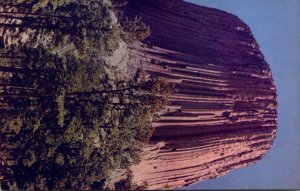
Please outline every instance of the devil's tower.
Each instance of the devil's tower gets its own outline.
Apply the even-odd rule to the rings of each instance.
[[[263,56],[248,26],[237,17],[231,14],[215,9],[198,6],[178,0],[131,0],[125,13],[129,16],[138,15],[151,29],[151,35],[145,42],[131,47],[130,56],[130,66],[135,67],[141,66],[148,75],[161,77],[176,84],[176,90],[170,97],[168,106],[159,119],[153,124],[156,128],[151,140],[149,147],[145,148],[142,161],[138,166],[133,167],[133,182],[139,185],[143,185],[150,189],[167,188],[175,188],[224,175],[232,170],[244,167],[255,163],[261,159],[271,147],[275,137],[277,122],[277,113],[276,90],[272,78],[270,69]]]

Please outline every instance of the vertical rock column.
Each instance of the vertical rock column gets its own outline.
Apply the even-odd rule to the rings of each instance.
[[[248,26],[235,16],[220,10],[198,6],[178,0],[147,0],[139,1],[131,0],[125,12],[128,16],[138,15],[151,29],[151,36],[145,41],[130,47],[130,67],[134,68],[141,67],[148,75],[163,78],[175,84],[176,91],[170,96],[169,104],[160,116],[158,121],[153,122],[155,130],[148,147],[144,149],[141,163],[132,168],[134,176],[133,182],[139,185],[143,185],[150,189],[169,188],[175,188],[188,185],[202,180],[219,177],[233,170],[247,166],[260,160],[271,147],[275,137],[277,122],[277,113],[276,90],[272,78],[270,69],[263,56]]]

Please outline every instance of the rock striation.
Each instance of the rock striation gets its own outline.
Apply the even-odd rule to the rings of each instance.
[[[146,41],[130,46],[130,67],[134,68],[141,67],[147,75],[163,78],[170,82],[175,83],[175,92],[169,97],[169,104],[161,114],[159,120],[153,122],[155,130],[150,143],[144,150],[141,163],[133,168],[133,182],[149,189],[177,188],[201,181],[218,177],[226,174],[233,170],[248,166],[259,161],[271,147],[275,137],[277,122],[277,112],[276,91],[273,81],[270,68],[264,58],[248,26],[236,16],[220,10],[199,6],[179,0],[130,0],[125,14],[129,16],[138,15],[151,29],[151,35]]]
[[[153,123],[155,130],[150,142],[144,150],[141,163],[132,167],[133,175],[133,183],[152,189],[177,188],[208,179],[215,178],[226,174],[235,169],[241,168],[258,162],[266,153],[270,149],[275,138],[277,123],[277,113],[276,90],[272,78],[271,71],[262,54],[248,26],[237,17],[231,14],[215,9],[195,5],[179,0],[129,0],[129,4],[125,11],[125,15],[132,16],[138,15],[151,29],[151,36],[143,42],[132,45],[128,50],[123,43],[117,53],[119,57],[109,58],[107,62],[120,64],[121,60],[129,61],[129,67],[134,68],[142,67],[145,73],[150,76],[163,78],[175,84],[176,91],[169,97],[169,105],[162,111],[158,120]],[[0,22],[1,26],[0,33],[1,40],[0,45],[3,49],[3,41],[12,46],[21,43],[28,43],[34,38],[38,38],[46,44],[49,40],[37,34],[34,28],[23,30],[7,28],[16,28],[21,21],[17,19],[24,16],[35,17],[35,15],[18,13],[12,18],[4,12],[16,11],[14,8],[0,6],[1,15]],[[126,67],[122,61],[120,70],[125,71]],[[3,153],[0,153],[0,162],[2,163]]]

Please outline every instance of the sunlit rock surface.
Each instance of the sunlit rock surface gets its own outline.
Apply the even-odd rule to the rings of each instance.
[[[131,0],[125,13],[130,16],[137,15],[141,16],[143,21],[151,27],[151,36],[142,44],[132,46],[130,50],[130,66],[134,68],[142,66],[143,70],[149,75],[162,77],[176,84],[176,92],[170,96],[170,103],[166,109],[161,115],[159,120],[153,123],[156,128],[151,140],[149,147],[145,148],[140,164],[132,168],[134,177],[133,182],[151,189],[183,187],[190,184],[224,175],[233,170],[253,164],[259,161],[271,147],[275,137],[277,122],[277,113],[276,90],[272,78],[270,68],[266,62],[248,26],[236,16],[219,10],[198,6],[178,0]]]
[[[219,10],[202,7],[176,0],[131,0],[125,14],[142,16],[143,21],[151,27],[151,35],[144,43],[134,45],[128,50],[130,54],[126,55],[127,48],[122,44],[118,50],[118,57],[110,58],[109,62],[119,66],[123,73],[128,73],[123,61],[129,59],[131,68],[137,68],[141,66],[148,75],[163,77],[171,82],[176,83],[176,92],[170,96],[170,104],[162,113],[159,120],[152,124],[157,127],[151,139],[150,145],[144,149],[141,163],[133,168],[133,182],[139,185],[143,185],[150,189],[169,188],[181,187],[207,179],[224,175],[232,170],[247,166],[260,160],[271,147],[275,137],[277,113],[276,91],[272,78],[270,69],[263,56],[248,26],[235,16]],[[0,22],[1,26],[0,35],[9,46],[31,42],[34,38],[46,44],[51,40],[42,35],[36,34],[36,30],[29,28],[21,31],[17,28],[13,30],[3,28],[12,22],[14,27],[22,22],[17,19],[5,19],[5,12],[15,11],[16,8],[12,8],[0,6],[1,15]],[[15,17],[34,16],[18,13]],[[2,158],[4,153],[0,153],[0,159]]]

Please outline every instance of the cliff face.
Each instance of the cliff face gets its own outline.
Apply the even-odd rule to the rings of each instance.
[[[235,16],[219,10],[198,6],[178,0],[145,0],[141,1],[131,0],[125,13],[129,16],[138,15],[151,29],[151,35],[145,42],[131,47],[130,54],[130,67],[141,67],[148,75],[165,78],[167,81],[176,83],[176,90],[169,98],[170,103],[157,121],[152,124],[156,127],[149,146],[144,151],[141,164],[133,167],[133,182],[139,185],[145,185],[148,189],[171,188],[185,186],[196,182],[221,176],[235,169],[241,168],[255,163],[261,159],[271,147],[275,137],[277,121],[277,112],[276,91],[273,82],[270,69],[263,56],[248,26]]]

